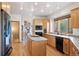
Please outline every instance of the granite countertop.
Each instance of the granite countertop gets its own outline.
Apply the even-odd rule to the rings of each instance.
[[[69,35],[56,34],[47,33],[45,33],[49,35],[56,36],[66,38],[67,38],[72,41],[72,42],[77,48],[79,51],[79,36]]]
[[[31,40],[35,42],[46,41],[48,39],[43,37],[37,36],[39,37],[30,37]]]

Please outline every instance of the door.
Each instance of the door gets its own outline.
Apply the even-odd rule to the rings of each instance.
[[[21,33],[19,33],[20,29],[19,24],[20,26],[19,21],[12,21],[12,42],[20,42],[19,34]]]

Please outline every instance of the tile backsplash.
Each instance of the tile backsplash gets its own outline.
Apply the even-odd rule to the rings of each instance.
[[[79,37],[79,28],[73,28],[73,35],[78,35]]]

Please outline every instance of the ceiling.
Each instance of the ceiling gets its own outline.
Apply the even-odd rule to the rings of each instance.
[[[41,2],[35,3],[37,2],[33,3],[35,2],[10,2],[11,6],[11,13],[14,14],[28,15],[41,16],[47,16],[54,13],[59,10],[68,6],[72,4],[74,2]]]

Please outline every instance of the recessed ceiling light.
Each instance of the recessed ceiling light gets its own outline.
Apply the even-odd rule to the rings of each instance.
[[[36,3],[35,1],[34,5],[38,5],[37,1]]]
[[[23,7],[19,8],[22,10],[23,10]]]
[[[50,7],[50,4],[47,4],[46,6],[47,8]]]
[[[33,13],[34,9],[34,8],[32,8],[31,10]]]

